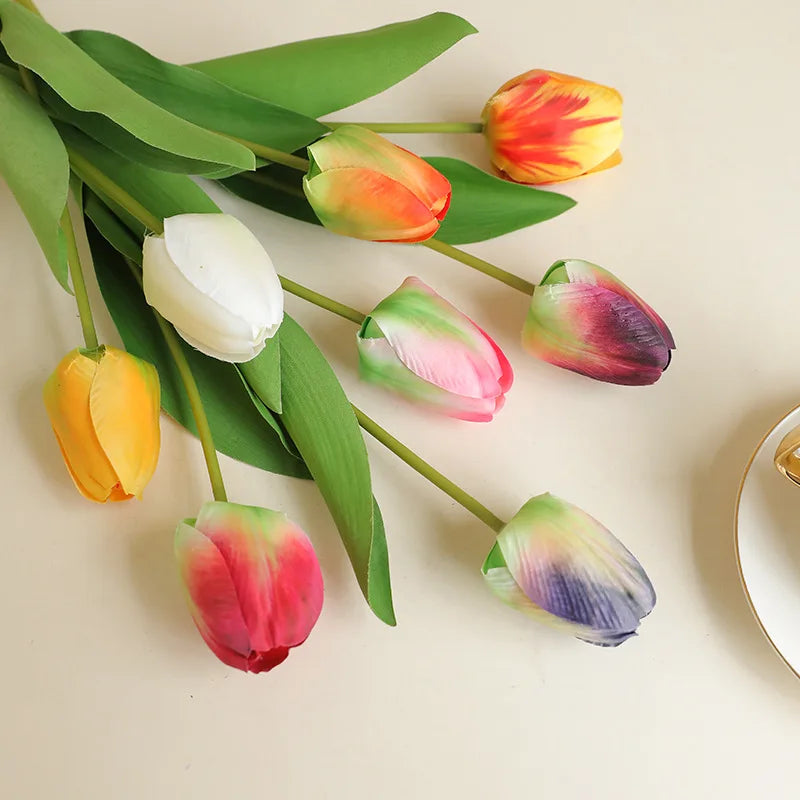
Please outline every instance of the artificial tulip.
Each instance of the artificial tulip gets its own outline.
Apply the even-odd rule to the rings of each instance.
[[[472,421],[489,421],[502,406],[513,379],[512,369],[504,354],[491,338],[471,320],[416,277],[408,277],[396,291],[380,302],[367,317],[357,335],[361,378],[395,391],[409,399],[446,415]]]
[[[184,520],[176,529],[175,552],[192,617],[202,637],[217,657],[227,665],[252,673],[268,671],[286,659],[290,649],[304,643],[320,614],[323,600],[323,582],[318,560],[308,536],[282,513],[261,508],[216,501],[204,504],[197,519]]]
[[[592,263],[580,260],[556,261],[535,289],[522,334],[522,343],[530,353],[550,363],[605,382],[628,385],[648,385],[658,380],[671,361],[671,351],[676,347],[670,330],[656,312],[624,284],[608,271]]]
[[[622,139],[622,97],[616,90],[575,77],[542,70],[531,70],[507,82],[490,99],[483,110],[482,119],[492,162],[502,176],[521,183],[538,184],[563,181],[616,165],[622,160],[618,149]]]
[[[77,349],[65,356],[45,383],[43,394],[44,403],[68,470],[78,490],[87,498],[96,502],[119,501],[141,496],[156,467],[160,443],[159,413],[160,389],[157,371],[151,364],[113,347],[105,346],[93,352]]]
[[[430,238],[436,233],[450,203],[451,187],[448,180],[424,160],[373,132],[355,125],[345,125],[309,147],[310,168],[303,181],[304,192],[315,213],[325,227],[339,234],[366,240],[400,242],[419,242]]]
[[[490,588],[503,602],[539,620],[595,645],[614,647],[635,635],[641,620],[654,608],[656,597],[651,582],[635,557],[600,523],[577,507],[550,494],[544,494],[530,499],[498,534],[496,543],[483,565],[482,572]]]
[[[172,323],[183,339],[204,354],[228,362],[243,362],[254,358],[264,347],[265,341],[276,333],[283,319],[283,294],[278,276],[268,254],[250,230],[234,217],[224,214],[183,214],[164,219],[164,235],[146,237],[143,251],[143,284],[147,302]]]

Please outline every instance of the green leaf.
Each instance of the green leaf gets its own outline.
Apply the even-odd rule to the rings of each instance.
[[[521,228],[535,224],[557,216],[575,205],[575,201],[568,197],[554,192],[540,190],[498,178],[457,159],[441,157],[425,159],[449,179],[453,188],[451,204],[435,238],[453,245],[487,240]]]
[[[380,515],[372,496],[370,472],[366,448],[355,416],[344,392],[329,364],[305,331],[287,315],[280,330],[283,411],[281,419],[304,459],[328,506],[342,538],[363,594],[376,615],[387,624],[395,625],[385,533]]]
[[[183,170],[199,174],[212,174],[227,166],[245,170],[254,169],[255,159],[251,151],[239,144],[184,120],[144,98],[110,74],[75,44],[36,15],[12,0],[0,0],[0,40],[11,58],[37,74],[66,104],[77,112],[87,112],[78,124],[93,136],[113,147],[115,143],[139,140],[141,152],[160,151],[187,160]]]
[[[462,244],[486,240],[557,216],[575,205],[575,201],[564,195],[514,183],[492,176],[461,160],[441,157],[425,158],[451,181],[452,199],[448,212],[435,237],[450,244]],[[319,224],[316,216],[302,193],[302,176],[286,167],[273,166],[251,173],[237,175],[221,181],[222,185],[237,195],[249,201],[299,220]]]
[[[175,65],[158,59],[143,49],[121,37],[100,31],[84,30],[67,34],[79,47],[119,80],[152,102],[180,117],[205,128],[269,147],[291,152],[321,137],[329,129],[314,119],[231,88],[209,76],[188,67]]]
[[[97,230],[116,251],[132,262],[141,265],[142,261],[142,247],[141,240],[134,239],[134,235],[104,203],[91,191],[87,190],[84,212]]]
[[[266,341],[265,346],[259,355],[248,362],[240,364],[239,368],[248,384],[253,388],[256,394],[267,407],[279,414],[282,410],[281,386],[280,329],[277,334]]]
[[[315,117],[352,105],[387,89],[415,72],[476,29],[464,19],[449,13],[437,12],[418,19],[400,22],[356,33],[306,40],[196,63],[193,67],[243,92]]]
[[[59,225],[67,200],[70,173],[67,153],[57,132],[44,110],[18,85],[0,74],[0,172],[14,195],[40,245],[53,274],[65,290],[70,291],[65,239]]]
[[[195,183],[188,176],[155,170],[119,157],[107,148],[68,125],[58,122],[57,127],[66,145],[81,154],[113,181],[124,189],[154,214],[162,219],[181,213],[218,213],[220,209],[199,185]],[[89,184],[96,193],[102,196],[102,189]],[[142,225],[131,225],[132,230],[143,230]],[[129,218],[123,214],[123,218],[128,224]]]
[[[184,350],[198,384],[217,449],[231,457],[268,471],[296,477],[310,477],[302,461],[289,452],[271,426],[265,425],[262,413],[253,404],[236,367],[207,357],[183,343]],[[151,310],[147,304],[136,280],[123,260],[92,225],[88,232],[98,281],[104,300],[128,351],[154,364],[160,376],[163,410],[196,435],[194,421],[182,383]]]

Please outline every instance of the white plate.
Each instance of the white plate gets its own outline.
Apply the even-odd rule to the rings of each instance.
[[[752,610],[765,635],[788,667],[800,678],[800,487],[794,485],[777,471],[774,465],[775,450],[784,436],[800,423],[800,405],[782,418],[766,435],[758,445],[746,468],[739,490],[735,523],[736,555],[743,587]]]

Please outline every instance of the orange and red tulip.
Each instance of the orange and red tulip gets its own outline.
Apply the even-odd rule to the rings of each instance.
[[[621,160],[619,149],[622,138],[622,97],[615,89],[575,77],[543,70],[532,70],[508,81],[490,99],[483,110],[482,119],[492,162],[502,176],[521,183],[536,184],[559,182],[618,165]]]

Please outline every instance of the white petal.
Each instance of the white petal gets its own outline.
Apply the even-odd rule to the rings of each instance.
[[[230,363],[241,363],[249,361],[259,354],[264,348],[264,340],[257,344],[241,351],[231,350],[220,351],[213,348],[187,334],[186,332],[176,327],[176,332],[190,345],[205,355],[218,360]]]
[[[149,237],[144,241],[143,256],[143,283],[146,300],[179,330],[186,340],[192,339],[194,346],[201,342],[204,348],[225,354],[245,352],[254,346],[263,335],[263,330],[257,330],[201,292],[186,279],[169,257],[163,237]]]
[[[185,214],[166,219],[164,223],[164,238],[169,256],[187,280],[201,292],[257,330],[277,328],[283,317],[283,292],[272,261],[258,240],[247,227],[236,218],[226,214]]]

